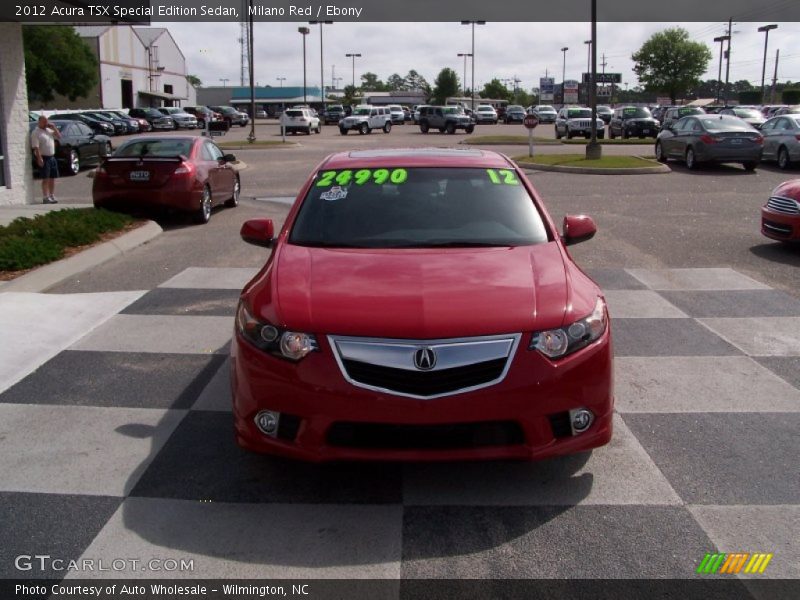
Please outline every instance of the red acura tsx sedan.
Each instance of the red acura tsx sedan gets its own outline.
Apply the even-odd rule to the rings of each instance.
[[[767,202],[761,209],[761,231],[763,235],[772,239],[784,242],[800,242],[800,179],[794,179],[782,183],[773,190]]]
[[[224,154],[210,138],[173,136],[157,137],[135,137],[125,142],[96,169],[92,191],[94,207],[133,212],[141,212],[156,209],[188,213],[198,223],[203,224],[209,222],[213,207],[222,204],[233,208],[238,205],[240,190],[240,177],[231,164],[236,158],[231,154]]]
[[[584,451],[608,443],[612,433],[612,348],[609,318],[602,291],[572,260],[565,247],[592,237],[597,229],[589,216],[567,216],[560,234],[525,174],[508,157],[481,150],[418,149],[344,152],[327,157],[309,176],[277,237],[270,219],[253,219],[242,225],[243,240],[273,249],[265,265],[242,290],[231,351],[233,404],[237,442],[246,449],[308,460],[406,460],[535,459]]]

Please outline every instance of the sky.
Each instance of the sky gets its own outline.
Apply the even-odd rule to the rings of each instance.
[[[471,27],[457,23],[362,23],[340,22],[324,26],[323,37],[325,86],[329,86],[333,76],[342,78],[337,85],[342,86],[352,83],[352,59],[344,57],[346,53],[361,53],[355,64],[356,83],[363,72],[374,72],[384,81],[394,72],[404,76],[413,68],[431,83],[442,68],[450,67],[463,79],[464,63],[456,54],[471,52]],[[559,49],[566,46],[566,79],[579,79],[587,67],[587,41],[590,37],[590,23],[523,23],[489,22],[475,28],[475,80],[478,91],[493,78],[521,79],[520,87],[530,91],[547,72],[560,83],[564,56]],[[168,27],[187,59],[188,72],[199,77],[205,86],[240,85],[240,24],[233,22],[215,23],[166,23],[157,25]],[[779,28],[770,32],[767,62],[767,82],[771,82],[776,50],[780,49],[778,80],[800,81],[800,24],[775,21],[734,23],[729,81],[746,79],[760,86],[765,35],[756,31],[760,25],[777,22]],[[713,38],[724,34],[728,22],[713,23],[598,23],[598,72],[603,52],[606,56],[606,72],[620,72],[623,82],[633,89],[637,84],[630,56],[655,32],[674,25],[684,27],[694,40],[706,43],[714,55],[704,79],[716,79],[719,61],[719,45]],[[296,30],[307,23],[256,22],[254,26],[255,82],[260,85],[303,85],[303,36]],[[314,24],[306,40],[308,86],[320,86],[320,27]],[[471,82],[471,64],[467,59],[467,88]]]

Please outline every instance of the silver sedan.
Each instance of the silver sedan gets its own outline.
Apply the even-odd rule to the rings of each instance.
[[[762,125],[761,133],[764,137],[763,160],[768,161],[776,161],[779,169],[787,169],[794,161],[800,161],[800,114],[788,114],[771,118]]]
[[[758,131],[738,117],[725,115],[704,115],[685,116],[660,132],[655,144],[655,156],[661,162],[665,162],[669,159],[683,160],[689,169],[696,169],[700,163],[741,163],[745,169],[750,171],[755,169],[762,156],[764,138]]]

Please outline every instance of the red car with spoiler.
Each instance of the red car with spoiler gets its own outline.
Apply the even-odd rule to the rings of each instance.
[[[246,449],[308,460],[409,460],[532,459],[584,451],[607,443],[611,437],[613,405],[611,329],[603,292],[571,259],[566,246],[592,238],[596,229],[589,216],[567,216],[559,233],[525,174],[505,156],[482,150],[415,149],[343,152],[328,157],[311,173],[278,234],[271,219],[247,220],[240,233],[245,241],[273,249],[264,266],[243,290],[237,312],[231,355],[233,410],[237,442]]]
[[[99,208],[139,213],[156,209],[181,212],[191,214],[197,223],[208,223],[214,206],[223,204],[234,208],[239,202],[240,182],[238,173],[232,164],[236,160],[233,154],[224,154],[214,142],[204,137],[165,136],[161,137],[138,137],[127,141],[102,162],[95,172],[92,192],[94,205]]]

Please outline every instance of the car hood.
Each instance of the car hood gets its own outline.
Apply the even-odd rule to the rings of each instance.
[[[273,314],[285,327],[321,334],[430,339],[527,331],[561,326],[571,300],[564,260],[557,242],[550,242],[532,246],[508,248],[396,249],[326,249],[286,245],[282,247],[252,304],[256,313],[267,319]],[[269,298],[274,300],[274,306],[261,312],[256,307],[265,305]]]

